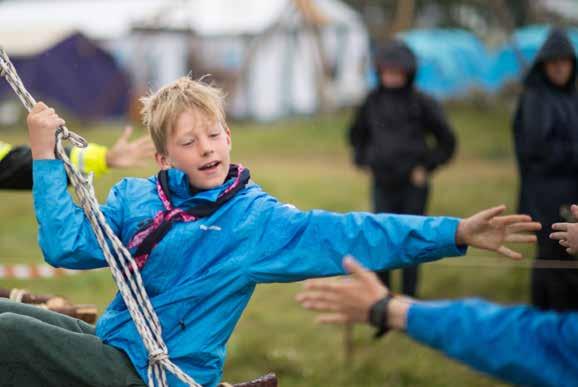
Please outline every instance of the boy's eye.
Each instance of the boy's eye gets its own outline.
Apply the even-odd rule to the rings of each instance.
[[[192,145],[194,142],[194,140],[188,140],[184,142],[181,144],[184,146]]]
[[[220,132],[218,132],[210,134],[210,138],[215,138],[219,136],[220,134]]]

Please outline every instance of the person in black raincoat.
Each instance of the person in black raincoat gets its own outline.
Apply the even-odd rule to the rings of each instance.
[[[397,213],[421,215],[425,213],[429,190],[429,177],[433,171],[452,157],[457,141],[440,105],[435,100],[414,88],[414,80],[417,69],[417,58],[407,45],[400,41],[392,41],[376,53],[376,66],[380,82],[377,88],[371,92],[357,112],[349,131],[349,141],[353,149],[355,165],[369,169],[373,176],[373,200],[375,212]],[[403,278],[402,293],[415,296],[418,283],[418,267],[403,268]],[[389,287],[390,273],[386,271],[379,274],[381,280]]]
[[[555,28],[550,33],[535,59],[524,80],[525,88],[519,102],[513,122],[516,153],[520,176],[519,212],[529,214],[543,225],[542,231],[538,233],[538,248],[537,257],[541,260],[574,260],[562,246],[548,238],[548,231],[553,223],[571,220],[570,205],[578,200],[578,95],[576,91],[576,54],[568,37],[563,30]],[[543,309],[565,310],[578,309],[578,297],[576,293],[578,286],[578,270],[566,269],[533,268],[531,282],[532,304]]]
[[[154,145],[148,136],[144,136],[132,141],[128,141],[133,131],[131,127],[126,127],[123,133],[110,149],[101,145],[90,143],[87,148],[66,148],[67,153],[75,167],[85,174],[93,173],[97,176],[105,172],[110,168],[125,168],[143,166],[147,159],[152,160],[154,153]],[[32,190],[32,155],[30,147],[26,145],[13,146],[0,140],[0,190]]]

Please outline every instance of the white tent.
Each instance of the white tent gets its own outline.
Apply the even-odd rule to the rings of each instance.
[[[365,94],[369,64],[369,49],[367,32],[358,14],[338,0],[191,0],[178,2],[151,17],[144,18],[133,34],[133,46],[134,72],[141,84],[153,89],[191,70],[194,76],[209,74],[229,92],[229,112],[236,117],[269,120],[292,114],[309,114],[321,110],[354,104]]]
[[[194,75],[212,74],[215,80],[226,89],[229,95],[229,112],[236,117],[268,120],[292,114],[309,114],[325,108],[332,108],[355,103],[365,93],[369,59],[368,37],[360,16],[339,0],[49,0],[6,0],[0,2],[0,44],[11,54],[20,56],[40,52],[57,43],[73,31],[78,31],[100,42],[129,70],[141,92],[158,87],[190,72]]]

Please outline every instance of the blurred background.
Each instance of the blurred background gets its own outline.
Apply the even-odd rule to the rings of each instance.
[[[341,212],[370,210],[370,176],[353,166],[346,138],[354,109],[377,83],[372,57],[379,43],[394,36],[406,42],[418,57],[417,87],[442,102],[458,139],[457,153],[450,164],[435,174],[427,213],[461,216],[504,202],[512,212],[516,209],[518,182],[512,138],[512,116],[523,73],[528,69],[552,25],[565,26],[574,46],[578,48],[578,0],[171,0],[0,0],[0,44],[9,54],[30,93],[56,107],[67,120],[68,126],[91,141],[111,146],[126,123],[132,123],[141,135],[138,97],[189,72],[195,78],[206,76],[228,92],[227,109],[233,135],[233,159],[250,167],[254,180],[270,193],[303,209],[320,208]],[[282,386],[496,386],[500,383],[471,371],[395,333],[375,343],[368,328],[355,329],[353,353],[346,362],[342,329],[315,327],[311,314],[301,310],[293,300],[301,284],[260,286],[230,342],[225,377],[232,381],[248,380],[271,370],[279,374]],[[42,263],[30,192],[0,191],[0,266],[0,287],[23,287],[37,292],[63,295],[78,303],[95,303],[102,311],[116,291],[108,272],[96,271],[52,279],[31,279],[8,266]],[[439,262],[423,265],[419,296],[426,299],[477,296],[504,303],[528,303],[530,263],[505,262],[472,249],[467,260]],[[13,144],[26,144],[25,112],[5,81],[0,79],[0,140]],[[101,202],[111,186],[123,176],[146,176],[156,173],[153,161],[146,167],[112,171],[94,182]],[[528,258],[533,256],[533,246],[522,249]]]

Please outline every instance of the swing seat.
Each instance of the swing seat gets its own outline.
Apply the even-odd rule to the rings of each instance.
[[[270,373],[266,375],[252,381],[237,384],[221,383],[218,387],[278,387],[278,381],[277,377],[274,373]]]
[[[22,289],[6,289],[0,288],[0,298],[6,298],[14,301],[32,305],[46,309],[75,318],[79,319],[90,324],[94,324],[96,322],[98,315],[96,306],[91,304],[73,304],[65,298],[51,295],[42,295],[34,294]]]

